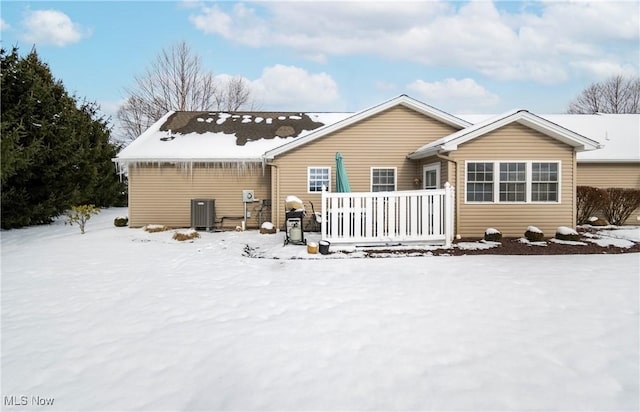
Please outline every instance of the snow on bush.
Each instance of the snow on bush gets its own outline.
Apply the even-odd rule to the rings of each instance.
[[[589,219],[589,224],[593,226],[607,226],[610,224],[604,219],[602,219],[594,216],[590,218]]]
[[[193,239],[200,238],[200,234],[195,230],[191,229],[190,230],[180,231],[175,232],[172,237],[174,240],[181,241],[191,240]]]
[[[484,240],[487,241],[496,242],[500,242],[502,239],[502,233],[498,230],[494,228],[489,228],[485,230],[484,236]]]
[[[168,226],[152,224],[151,224],[144,226],[144,230],[150,233],[161,232],[171,230]]]
[[[114,219],[114,225],[117,227],[124,227],[128,225],[128,217],[124,216],[119,216]]]
[[[568,227],[562,226],[561,226],[557,228],[555,236],[556,239],[568,241],[577,241],[581,238],[577,231]]]
[[[260,228],[260,233],[263,234],[272,234],[276,233],[276,229],[273,223],[267,221],[262,224]]]
[[[543,240],[544,238],[544,232],[535,226],[528,226],[528,227],[524,235],[527,240],[531,242],[538,242]]]

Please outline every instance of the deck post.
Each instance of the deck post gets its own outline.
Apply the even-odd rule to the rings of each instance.
[[[454,222],[453,223],[454,215],[454,193],[453,186],[448,182],[445,183],[444,210],[444,224],[445,246],[446,248],[450,248],[453,240]]]
[[[323,240],[327,238],[327,227],[329,219],[328,220],[327,193],[327,189],[323,184],[321,194],[321,220],[320,224],[321,228],[321,239]]]

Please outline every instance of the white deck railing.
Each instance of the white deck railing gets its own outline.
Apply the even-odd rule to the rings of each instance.
[[[333,243],[358,243],[367,244],[418,241],[443,243],[448,246],[453,239],[454,217],[454,189],[448,182],[444,189],[386,192],[342,193],[330,193],[323,190],[321,211],[322,217],[321,230],[322,238]]]

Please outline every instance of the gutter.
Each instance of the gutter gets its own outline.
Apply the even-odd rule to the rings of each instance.
[[[111,160],[116,163],[124,164],[129,163],[263,163],[263,157],[250,158],[112,158]]]
[[[416,160],[423,159],[423,158],[435,155],[437,156],[439,151],[442,149],[443,145],[439,145],[424,151],[418,151],[411,153],[407,155],[407,158],[411,160]]]
[[[577,159],[577,163],[602,163],[629,164],[640,163],[640,159]]]

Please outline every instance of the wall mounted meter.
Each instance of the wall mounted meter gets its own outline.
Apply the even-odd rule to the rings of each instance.
[[[253,202],[255,201],[255,197],[254,190],[243,190],[243,202],[247,203],[249,202]]]

